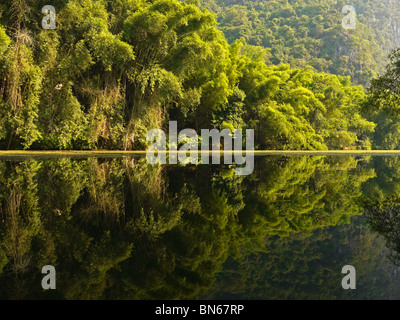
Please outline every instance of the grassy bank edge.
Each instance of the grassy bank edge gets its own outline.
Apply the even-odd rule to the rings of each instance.
[[[0,150],[0,157],[49,157],[47,156],[55,157],[72,157],[77,156],[92,157],[111,156],[115,157],[124,156],[138,156],[145,155],[148,151],[128,151],[106,150],[89,151],[83,150],[51,151],[32,151],[10,150]],[[253,154],[258,156],[267,155],[279,155],[283,156],[288,155],[348,155],[360,155],[364,156],[373,155],[400,155],[400,150],[317,150],[313,151],[307,150],[255,150]],[[251,151],[242,150],[244,151],[220,151],[221,155],[225,153],[239,153],[241,152],[245,153]],[[207,153],[211,154],[218,153],[218,151],[199,151],[198,154]],[[172,151],[163,151],[159,152],[168,154]]]

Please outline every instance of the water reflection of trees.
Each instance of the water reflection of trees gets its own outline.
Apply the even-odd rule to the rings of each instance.
[[[368,209],[368,217],[373,229],[374,230],[383,235],[387,243],[388,248],[392,249],[390,256],[393,261],[398,265],[400,265],[400,203],[398,199],[396,202],[398,204],[390,203],[386,204],[382,207],[372,207]]]
[[[216,276],[222,269],[229,256],[239,262],[249,258],[249,254],[267,250],[273,236],[285,239],[294,234],[303,234],[304,240],[323,227],[349,223],[351,216],[362,214],[361,196],[366,184],[375,179],[376,173],[369,159],[359,160],[352,157],[270,157],[257,159],[255,173],[249,177],[235,176],[232,167],[180,166],[161,167],[148,165],[144,159],[135,159],[135,166],[129,159],[41,160],[28,160],[21,162],[0,162],[0,288],[0,298],[25,298],[48,297],[53,293],[55,298],[78,299],[120,298],[125,299],[153,299],[158,298],[179,299],[194,298],[217,287]],[[49,263],[57,267],[57,293],[43,292],[40,287],[41,267]],[[377,189],[368,185],[369,190]]]
[[[400,190],[400,157],[387,157],[389,158],[375,159],[375,168],[380,179],[375,178],[365,184],[364,189],[365,196],[363,200],[366,216],[370,225],[373,230],[382,235],[386,242],[386,246],[390,249],[390,258],[396,265],[400,265],[400,200],[399,196]]]

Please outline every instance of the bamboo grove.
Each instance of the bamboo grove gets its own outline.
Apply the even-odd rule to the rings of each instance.
[[[334,75],[331,70],[318,71],[315,65],[304,63],[295,68],[282,61],[270,60],[275,44],[271,47],[249,44],[244,37],[228,42],[216,19],[216,15],[195,1],[161,0],[56,0],[52,3],[57,10],[55,30],[42,29],[41,22],[43,15],[40,9],[48,3],[41,0],[1,0],[0,5],[0,149],[51,150],[77,149],[86,150],[143,150],[147,148],[146,133],[151,129],[165,127],[169,120],[177,120],[180,128],[255,129],[257,149],[302,149],[306,150],[345,149],[397,149],[400,141],[400,124],[396,115],[387,110],[388,100],[396,99],[396,93],[387,97],[387,83],[377,80],[370,90],[352,83],[351,75]],[[393,57],[391,70],[396,70],[396,61]]]

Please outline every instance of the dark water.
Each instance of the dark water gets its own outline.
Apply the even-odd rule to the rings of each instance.
[[[279,157],[257,157],[254,172],[251,176],[236,176],[233,168],[218,165],[154,166],[147,164],[146,158],[76,159],[4,159],[0,161],[0,299],[400,299],[400,275],[398,266],[400,247],[400,159],[396,157],[305,156]],[[42,268],[47,264],[56,268],[56,290],[42,290]],[[356,290],[343,290],[341,283],[344,275],[340,272],[345,264],[356,268]]]

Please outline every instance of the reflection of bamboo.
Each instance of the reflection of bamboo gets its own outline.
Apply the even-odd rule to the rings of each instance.
[[[14,278],[7,286],[7,290],[8,294],[11,299],[22,299],[27,295],[26,282],[25,280],[20,278],[20,273],[26,272],[30,262],[29,256],[24,253],[24,247],[25,241],[22,228],[19,225],[19,214],[21,210],[22,194],[16,187],[11,192],[10,196],[5,201],[4,206],[0,206],[0,211],[6,230],[5,234],[8,236],[5,240],[5,248],[10,259],[12,269]]]
[[[75,212],[85,220],[89,220],[102,214],[105,223],[107,221],[109,227],[114,226],[118,223],[120,214],[124,214],[124,208],[121,191],[112,192],[113,174],[113,169],[112,162],[106,162],[99,164],[97,159],[91,159],[90,164],[90,168],[89,179],[90,183],[89,187],[90,200],[88,204],[81,207]]]
[[[125,160],[125,166],[130,168],[133,169],[136,167],[135,160],[135,158],[133,157],[126,157]]]
[[[13,264],[13,270],[17,275],[19,272],[23,273],[27,268],[29,264],[29,257],[23,253],[24,239],[23,232],[19,226],[18,215],[20,211],[22,195],[18,190],[14,189],[11,193],[6,204],[6,212],[8,223],[8,231],[10,242],[10,250],[12,258]]]

